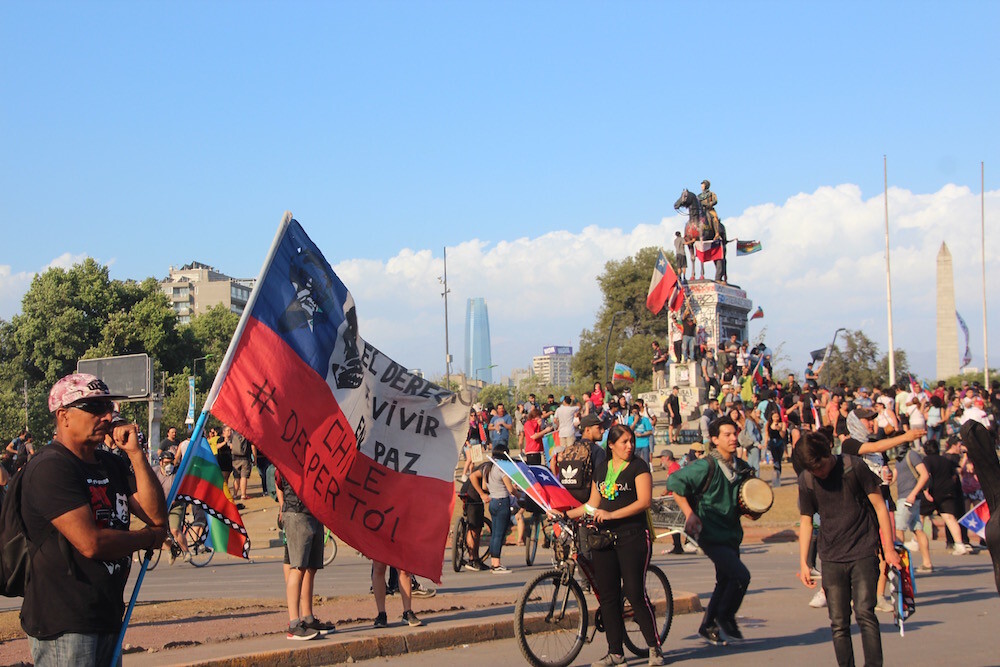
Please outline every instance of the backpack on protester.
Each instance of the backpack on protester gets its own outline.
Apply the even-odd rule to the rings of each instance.
[[[0,511],[0,595],[8,597],[23,597],[30,574],[31,559],[45,541],[54,534],[58,535],[60,549],[66,558],[68,563],[72,563],[68,541],[53,526],[38,545],[28,539],[22,512],[22,495],[23,479],[27,466],[25,465],[16,472],[8,483]],[[39,459],[49,451],[61,451],[56,447],[47,447],[34,458]],[[67,452],[63,455],[73,456]]]
[[[559,471],[559,481],[566,488],[570,490],[589,490],[593,475],[593,464],[590,444],[579,441],[566,447],[559,455],[557,466]]]
[[[242,458],[249,457],[251,453],[249,442],[241,435],[233,431],[230,443],[230,446],[233,456]]]

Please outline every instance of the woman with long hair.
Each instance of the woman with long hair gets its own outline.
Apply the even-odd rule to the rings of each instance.
[[[608,645],[608,654],[593,666],[626,665],[623,648],[624,624],[621,602],[623,592],[631,604],[635,620],[641,629],[650,651],[649,665],[664,665],[653,618],[653,613],[645,591],[645,579],[652,552],[652,539],[645,514],[652,501],[652,480],[649,465],[635,454],[635,436],[630,427],[615,423],[608,432],[608,459],[594,467],[591,494],[587,503],[567,513],[576,519],[590,513],[601,530],[610,531],[615,537],[609,548],[591,551],[597,587],[601,594],[601,609]]]

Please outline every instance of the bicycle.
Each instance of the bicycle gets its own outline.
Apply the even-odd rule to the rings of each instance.
[[[585,643],[592,642],[597,631],[603,629],[600,607],[600,595],[594,580],[592,563],[579,553],[580,522],[558,518],[553,520],[558,529],[557,544],[564,544],[568,549],[567,557],[558,561],[556,567],[541,573],[526,584],[516,602],[514,617],[514,633],[521,651],[528,662],[535,667],[566,667],[576,658]],[[661,646],[669,633],[673,616],[673,598],[669,580],[659,567],[651,565],[647,571],[646,594],[654,611],[654,623]],[[627,599],[621,601],[625,626],[624,643],[635,656],[648,657],[649,651]],[[593,631],[588,633],[590,621],[586,597],[575,577],[577,565],[588,581],[597,599],[598,608],[593,617]]]
[[[338,550],[337,540],[329,529],[324,527],[324,558],[323,562],[324,566],[329,566],[337,556]]]
[[[192,506],[188,505],[185,509],[185,513],[181,529],[188,547],[188,552],[191,556],[190,562],[193,566],[201,568],[209,564],[214,555],[214,549],[207,543],[208,533],[207,524],[195,519]],[[176,559],[182,556],[183,552],[180,546],[174,539],[172,534],[168,534],[164,544],[168,546],[172,555]],[[147,570],[153,570],[159,562],[162,549],[155,549],[152,554]]]
[[[539,542],[542,537],[544,544],[547,549],[551,541],[549,524],[547,524],[546,517],[543,511],[539,509],[537,512],[533,511],[526,511],[524,517],[524,529],[525,561],[528,566],[532,566],[535,560]]]
[[[465,565],[483,563],[488,555],[490,540],[492,533],[492,520],[488,517],[484,517],[479,543],[478,553],[472,553],[467,543],[466,537],[471,529],[466,518],[466,512],[467,500],[462,497],[463,511],[457,519],[453,528],[452,551],[452,564],[455,572],[460,572]]]

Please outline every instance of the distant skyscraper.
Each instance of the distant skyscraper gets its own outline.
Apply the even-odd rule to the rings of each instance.
[[[467,377],[473,380],[481,380],[488,384],[492,384],[492,363],[488,311],[485,299],[481,297],[468,298],[465,323],[465,351],[464,358]]]
[[[941,244],[937,259],[937,379],[946,379],[959,374],[959,348],[952,257],[945,243]]]

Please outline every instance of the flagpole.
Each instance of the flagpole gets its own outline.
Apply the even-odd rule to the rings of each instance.
[[[202,434],[205,421],[221,387],[221,378],[225,378],[232,361],[238,344],[260,292],[260,288],[268,268],[272,262],[285,232],[292,219],[291,211],[285,211],[258,277],[257,281],[245,307],[224,358],[218,370],[211,389],[207,396],[201,413],[197,421],[188,445],[188,449],[175,476],[166,500],[166,507],[170,507],[176,497],[182,480],[190,466],[195,446]],[[112,667],[116,666],[121,656],[124,639],[152,554],[152,550],[147,550],[128,606],[124,617],[115,652],[111,662]]]
[[[885,248],[886,270],[887,298],[888,320],[888,358],[889,384],[895,384],[896,379],[893,333],[892,301],[890,263],[889,227],[887,183],[887,164],[886,157],[884,154],[884,190],[885,212]]]
[[[984,348],[983,352],[984,358],[984,390],[989,391],[990,384],[989,377],[988,350],[987,319],[986,282],[985,239],[985,215],[984,192],[984,162],[981,161],[981,246],[982,268],[983,296],[983,328]]]
[[[113,667],[117,665],[121,657],[125,635],[138,597],[139,592],[152,557],[152,548],[144,553],[139,574],[123,619],[114,655],[110,664]],[[196,423],[185,454],[182,458],[181,465],[175,476],[166,500],[166,508],[170,508],[178,492],[180,483],[187,471],[194,456],[195,444],[201,436],[208,413],[204,408]]]
[[[203,410],[209,412],[221,388],[222,379],[226,377],[238,344],[247,325],[250,314],[253,310],[261,290],[260,288],[267,271],[274,259],[281,240],[293,218],[291,211],[286,211],[283,216],[264,262],[261,268],[256,282],[245,307],[226,353],[214,379],[213,384],[206,398]]]

